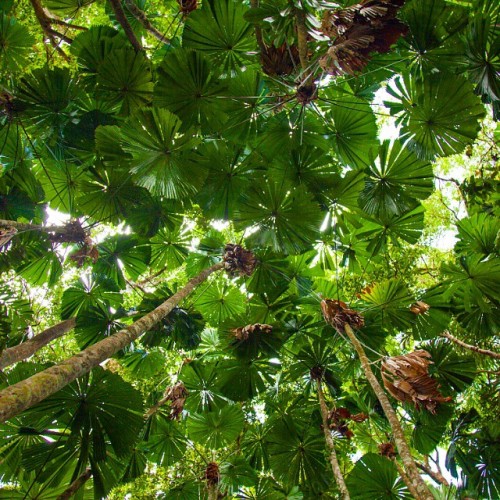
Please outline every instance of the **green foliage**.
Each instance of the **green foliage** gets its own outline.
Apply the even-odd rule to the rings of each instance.
[[[136,1],[120,3],[131,30],[112,3],[87,0],[42,0],[44,14],[33,9],[37,2],[7,0],[0,9],[0,348],[25,349],[32,334],[63,319],[76,318],[76,327],[25,362],[5,367],[0,376],[2,389],[43,371],[40,360],[64,361],[69,355],[84,375],[31,408],[0,425],[0,498],[56,498],[88,468],[92,472],[74,498],[194,498],[298,499],[337,498],[340,491],[331,472],[317,392],[320,382],[328,408],[354,418],[330,416],[329,429],[351,498],[410,498],[393,462],[375,453],[393,432],[348,340],[322,318],[321,299],[337,300],[364,316],[356,333],[378,378],[379,360],[424,348],[431,355],[430,374],[450,402],[437,406],[435,414],[392,400],[416,459],[448,449],[446,466],[460,487],[435,489],[438,498],[496,498],[498,494],[498,360],[468,351],[440,337],[446,331],[475,346],[498,351],[500,289],[498,168],[499,68],[499,8],[493,0],[416,0],[359,6],[353,1],[340,3],[350,11],[340,15],[332,2],[271,0]],[[198,273],[221,261],[227,243],[242,245],[256,256],[256,269],[247,275],[214,275],[201,283]],[[81,351],[94,353],[115,340],[114,333],[134,323],[141,333],[134,341],[104,351],[111,358],[90,372]],[[332,39],[328,19],[348,24],[352,14],[358,31]],[[408,29],[400,39],[381,19],[395,12]],[[74,234],[58,220],[61,213],[83,229]],[[350,57],[360,65],[348,75],[340,72]],[[324,61],[338,49],[339,72]],[[160,318],[155,309],[168,301],[169,314]],[[198,284],[188,294],[184,287],[191,278]],[[368,55],[363,49],[368,39],[374,51]]]

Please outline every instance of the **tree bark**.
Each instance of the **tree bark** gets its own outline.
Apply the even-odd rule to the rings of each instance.
[[[377,397],[390,424],[396,446],[412,485],[418,494],[417,499],[430,500],[434,500],[433,496],[419,473],[404,434],[402,427],[394,410],[387,396],[370,367],[370,364],[362,346],[358,340],[349,324],[345,324],[345,332],[356,350],[366,377]]]
[[[480,348],[466,343],[450,334],[449,332],[445,331],[441,336],[450,340],[456,344],[464,348],[477,353],[491,357],[495,359],[500,359],[500,353],[495,352],[490,350]]]
[[[320,380],[317,380],[317,390],[323,424],[323,429],[327,445],[330,451],[329,456],[333,474],[343,500],[350,500],[350,495],[345,482],[342,472],[340,468],[335,449],[335,445],[329,429],[328,420],[328,412]]]
[[[187,296],[213,273],[224,268],[224,262],[212,266],[193,278],[181,289],[155,309],[128,327],[78,353],[78,354],[27,379],[8,387],[0,392],[0,422],[3,422],[36,404],[65,386],[77,378],[87,373],[93,368],[112,356],[138,338],[165,317]]]
[[[403,468],[396,458],[392,459],[392,460],[399,474],[403,481],[406,485],[411,494],[414,498],[419,499],[419,494],[417,490],[415,488],[413,484]]]
[[[444,477],[439,469],[439,465],[437,471],[434,471],[431,467],[426,457],[426,463],[417,463],[417,467],[432,478],[436,483],[444,485],[445,487],[449,487],[449,483],[445,477]]]
[[[144,49],[136,37],[131,26],[128,21],[121,5],[121,0],[108,0],[111,6],[117,20],[123,29],[127,37],[136,51],[136,52],[140,52]]]
[[[78,478],[73,481],[70,485],[62,494],[57,497],[57,500],[68,500],[77,493],[77,491],[92,477],[92,472],[90,468],[87,468]]]
[[[67,227],[63,225],[64,226],[45,226],[38,224],[21,223],[16,221],[0,219],[0,228],[13,228],[19,231],[34,231],[53,232],[59,234],[67,232]]]
[[[295,11],[297,34],[298,46],[300,63],[303,71],[307,70],[309,64],[308,57],[307,38],[308,36],[306,24],[306,14],[302,9],[296,8]]]
[[[55,325],[43,331],[31,339],[16,346],[4,350],[0,356],[0,371],[12,364],[23,360],[31,356],[50,342],[62,336],[75,327],[76,322],[76,318],[70,318]]]

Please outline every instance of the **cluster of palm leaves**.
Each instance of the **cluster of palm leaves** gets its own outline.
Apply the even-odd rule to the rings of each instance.
[[[286,499],[340,498],[339,487],[331,471],[318,394],[323,386],[328,409],[368,416],[342,432],[340,423],[329,430],[351,499],[410,498],[413,493],[401,475],[399,458],[378,453],[391,442],[392,428],[364,375],[350,341],[323,320],[320,304],[324,297],[343,303],[364,317],[355,333],[379,378],[382,358],[424,348],[432,361],[429,372],[443,397],[433,413],[393,399],[416,463],[438,476],[440,459],[429,465],[429,457],[446,456],[446,472],[432,489],[437,498],[496,498],[500,492],[497,360],[457,346],[442,335],[444,331],[493,354],[498,344],[500,284],[497,126],[500,98],[500,8],[492,1],[429,0],[342,2],[307,0],[171,2],[66,0],[5,1],[0,7],[0,319],[2,356],[28,341],[41,294],[53,299],[51,323],[70,320],[75,332],[61,337],[53,352],[39,351],[33,359],[4,368],[0,382],[4,390],[111,336],[151,312],[204,270],[220,261],[228,243],[243,245],[254,253],[257,266],[244,277],[215,273],[166,316],[113,357],[0,425],[0,498],[122,498],[130,490],[134,498],[231,498]],[[430,274],[420,275],[433,251],[422,236],[426,228],[425,201],[435,192],[434,160],[452,155],[458,165],[471,155],[478,159],[477,173],[454,183],[465,207],[455,222],[456,245]],[[325,20],[353,19],[365,7],[369,36],[383,36],[386,25],[370,26],[388,8],[399,31],[389,45],[325,32]],[[347,49],[359,66],[324,67],[325,53],[341,58]],[[47,207],[69,216],[72,222],[55,227],[47,221]],[[379,140],[380,124],[393,120],[393,138]]]

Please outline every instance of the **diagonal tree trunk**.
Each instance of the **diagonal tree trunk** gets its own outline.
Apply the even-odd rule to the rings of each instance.
[[[135,4],[133,0],[125,0],[126,7],[132,14],[142,25],[142,26],[158,40],[167,44],[170,44],[170,40],[166,38],[163,34],[154,27],[147,17],[144,11],[143,11]]]
[[[328,412],[321,384],[321,380],[317,380],[317,390],[323,424],[323,428],[326,442],[330,452],[329,457],[332,469],[337,485],[338,486],[343,500],[350,500],[350,495],[348,490],[340,467],[335,449],[335,445],[329,429],[328,420]]]
[[[3,422],[48,397],[112,356],[138,338],[169,314],[178,304],[213,273],[224,268],[226,263],[222,262],[212,266],[190,280],[186,285],[158,307],[128,327],[78,353],[78,354],[27,379],[8,387],[0,392],[0,422]]]
[[[76,322],[76,318],[70,318],[55,325],[43,331],[31,339],[13,347],[5,349],[0,356],[0,371],[12,364],[23,360],[33,355],[40,349],[52,341],[62,336],[75,327]]]
[[[411,484],[410,491],[416,491],[418,500],[434,500],[434,498],[418,471],[416,464],[412,456],[401,425],[395,411],[392,406],[387,396],[370,367],[370,363],[361,344],[355,335],[350,325],[346,323],[344,327],[346,334],[356,350],[366,377],[377,397],[390,424],[393,434],[394,441],[404,465],[408,477]]]
[[[127,37],[131,43],[137,53],[143,50],[143,48],[141,44],[137,38],[129,22],[122,7],[120,0],[108,0],[111,6],[115,15],[116,19],[119,23],[123,29]]]
[[[57,497],[57,500],[68,500],[77,493],[80,489],[92,476],[92,472],[90,468],[87,468],[78,478],[73,481],[70,485],[62,494]]]

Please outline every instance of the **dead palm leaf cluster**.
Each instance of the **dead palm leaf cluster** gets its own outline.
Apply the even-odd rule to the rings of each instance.
[[[348,422],[350,421],[359,423],[364,421],[369,418],[367,414],[361,413],[353,415],[350,412],[347,408],[342,407],[340,408],[335,408],[330,411],[328,415],[329,425],[330,429],[337,432],[348,439],[351,439],[354,435],[353,431],[349,427]]]
[[[379,450],[379,454],[386,457],[390,459],[394,459],[397,455],[396,451],[393,444],[389,442],[385,442],[387,443],[382,443],[378,445]]]
[[[177,0],[181,13],[185,16],[197,9],[198,5],[198,1],[196,0]]]
[[[276,47],[273,45],[268,46],[264,45],[261,51],[261,62],[263,71],[268,75],[273,77],[280,76],[287,76],[293,74],[296,68],[300,65],[298,49],[295,45],[289,45],[285,42],[280,46]]]
[[[323,18],[322,27],[322,32],[333,40],[333,44],[320,60],[320,65],[329,73],[336,76],[344,74],[354,75],[356,72],[360,72],[368,63],[373,52],[386,53],[399,37],[407,33],[407,27],[395,17],[406,0],[364,0],[359,3],[343,9],[328,11]]]
[[[251,251],[245,249],[239,245],[233,244],[228,244],[225,246],[224,261],[224,266],[226,271],[231,275],[243,275],[250,276],[256,267],[257,261],[254,255]]]
[[[179,382],[167,389],[165,395],[166,401],[170,401],[170,407],[171,411],[168,419],[174,420],[178,420],[180,417],[184,408],[185,401],[189,393],[182,382]]]
[[[353,328],[358,329],[364,326],[364,319],[358,312],[348,308],[346,303],[338,300],[324,299],[321,303],[322,312],[326,322],[333,326],[337,331],[341,333],[345,332],[345,325],[347,324]]]
[[[404,355],[387,358],[382,362],[382,378],[385,387],[393,397],[402,402],[413,403],[417,409],[422,407],[434,414],[439,403],[451,401],[451,397],[443,397],[439,391],[439,385],[437,381],[431,377],[428,371],[429,366],[432,362],[430,359],[431,355],[426,350],[420,350]]]
[[[272,325],[256,323],[258,324],[245,325],[247,326],[236,328],[231,330],[231,332],[236,339],[240,341],[246,341],[251,335],[268,334],[272,333],[273,328]]]
[[[214,462],[209,462],[205,470],[204,478],[209,486],[213,486],[218,484],[220,480],[220,477],[219,468],[218,464]]]

